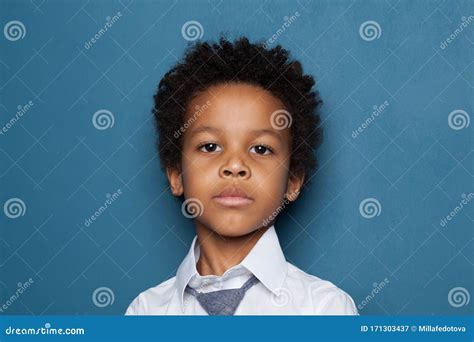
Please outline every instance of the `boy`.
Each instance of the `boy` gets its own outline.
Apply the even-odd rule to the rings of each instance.
[[[302,188],[318,166],[313,153],[323,140],[318,111],[321,101],[318,93],[313,91],[314,78],[303,74],[300,62],[289,60],[289,53],[280,46],[270,49],[261,44],[252,44],[244,37],[232,43],[222,37],[218,43],[199,43],[189,49],[183,61],[171,69],[160,82],[155,98],[154,113],[158,126],[160,159],[168,178],[172,194],[183,199],[183,214],[194,219],[197,234],[186,257],[179,267],[176,276],[140,294],[127,308],[126,315],[358,315],[352,297],[331,283],[306,273],[285,260],[274,228],[275,218],[282,209],[282,204],[296,200]]]

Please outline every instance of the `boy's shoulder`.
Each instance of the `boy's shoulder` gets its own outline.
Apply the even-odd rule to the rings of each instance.
[[[167,307],[173,295],[175,290],[176,276],[175,276],[163,282],[140,293],[132,302],[129,306],[126,312],[126,315],[142,315],[150,312],[149,304],[153,304],[153,310],[166,310]],[[155,314],[159,314],[157,311]]]
[[[305,272],[287,261],[288,267],[285,283],[286,287],[290,291],[289,296],[293,294],[305,302],[311,302],[315,314],[328,315],[357,315],[358,313],[354,302],[351,296],[331,282]],[[165,314],[171,301],[176,289],[176,276],[163,282],[140,293],[132,302],[126,311],[126,315],[142,315],[151,314],[158,315]]]
[[[358,314],[355,304],[351,296],[333,283],[329,281],[307,273],[292,264],[288,262],[288,267],[287,282],[289,286],[300,290],[304,293],[308,293],[313,303],[313,307],[317,313],[332,314],[336,315],[341,314]]]

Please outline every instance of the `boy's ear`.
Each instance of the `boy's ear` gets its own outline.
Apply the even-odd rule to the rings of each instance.
[[[288,200],[292,202],[296,200],[298,197],[303,183],[305,178],[305,173],[303,172],[297,173],[299,174],[294,174],[290,172],[289,179],[288,177],[287,191],[285,195],[285,196]]]
[[[180,169],[177,167],[167,167],[166,170],[167,176],[170,186],[173,195],[178,197],[182,195],[183,193],[183,188],[182,175]]]

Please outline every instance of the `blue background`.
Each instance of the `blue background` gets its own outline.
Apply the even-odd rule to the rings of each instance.
[[[360,304],[385,277],[390,282],[361,309],[360,314],[437,314],[460,315],[472,313],[472,301],[458,308],[449,304],[448,292],[458,286],[473,294],[473,203],[469,203],[443,228],[439,222],[473,190],[474,158],[472,142],[473,124],[457,131],[448,125],[448,114],[457,109],[473,116],[473,60],[474,26],[472,22],[443,50],[439,45],[459,27],[463,16],[474,15],[473,3],[468,1],[190,1],[123,1],[2,1],[0,16],[1,27],[13,20],[22,21],[27,32],[23,39],[11,41],[0,35],[0,129],[15,115],[18,106],[33,101],[35,105],[0,138],[0,206],[11,198],[21,198],[27,206],[23,216],[13,219],[0,210],[0,306],[15,293],[17,286],[31,278],[35,281],[4,313],[9,314],[121,314],[138,293],[173,276],[194,235],[192,222],[181,215],[180,204],[172,198],[155,149],[156,138],[151,113],[153,92],[164,73],[180,58],[188,43],[181,34],[183,24],[193,19],[202,23],[204,39],[216,39],[222,32],[233,38],[244,34],[253,40],[266,40],[282,26],[287,15],[301,14],[276,40],[302,62],[306,73],[315,75],[324,103],[322,113],[325,141],[318,153],[321,167],[298,202],[280,217],[276,225],[287,259],[307,272],[337,284]],[[104,108],[114,113],[114,127],[98,131],[92,123],[93,113]],[[355,140],[350,134],[370,116],[373,107],[388,100],[389,106]],[[365,198],[376,198],[382,206],[378,216],[369,219],[362,216],[358,206]],[[379,23],[381,36],[368,42],[359,35],[359,26],[370,19]],[[89,50],[83,46],[118,10],[123,15]],[[88,228],[83,223],[119,188],[123,194]],[[95,306],[91,296],[98,287],[108,287],[115,299],[106,307]]]

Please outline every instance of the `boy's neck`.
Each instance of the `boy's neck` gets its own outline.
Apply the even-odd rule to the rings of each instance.
[[[222,276],[225,271],[238,264],[245,258],[261,237],[272,225],[259,228],[251,233],[240,237],[224,237],[199,223],[196,223],[196,229],[200,251],[200,256],[196,266],[198,272],[201,276],[210,275]]]

